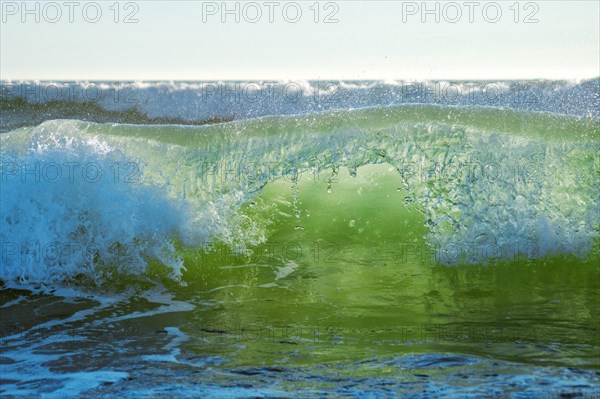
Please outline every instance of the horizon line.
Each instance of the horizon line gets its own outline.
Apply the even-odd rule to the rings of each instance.
[[[549,81],[584,81],[600,79],[600,74],[592,76],[580,77],[518,77],[486,78],[476,77],[472,78],[456,77],[403,77],[370,78],[348,77],[313,77],[309,78],[303,77],[279,77],[259,78],[251,77],[247,78],[241,77],[218,77],[201,79],[173,78],[139,78],[81,77],[64,78],[38,77],[24,77],[10,78],[0,77],[0,81],[4,82],[9,81],[52,81],[69,82],[92,81],[106,82],[110,81],[125,82],[211,82],[218,81],[241,82],[276,81],[282,82],[305,81],[377,81],[386,82],[411,81],[513,81],[517,80],[526,81],[534,81],[538,80]]]

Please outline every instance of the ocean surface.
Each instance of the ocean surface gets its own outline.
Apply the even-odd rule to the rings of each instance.
[[[0,87],[0,396],[8,398],[600,398],[600,80],[581,81],[443,81],[65,82],[3,81]]]

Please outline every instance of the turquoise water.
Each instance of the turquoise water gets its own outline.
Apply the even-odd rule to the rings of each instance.
[[[53,120],[1,134],[2,188],[1,348],[2,392],[8,397],[110,396],[127,397],[374,397],[531,398],[598,397],[600,341],[600,276],[599,225],[600,124],[597,118],[485,107],[455,107],[419,104],[267,117],[203,126],[102,124],[73,120]]]

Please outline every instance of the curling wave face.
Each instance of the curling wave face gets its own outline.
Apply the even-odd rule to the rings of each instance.
[[[408,105],[329,112],[299,116],[276,116],[207,126],[98,124],[73,120],[53,120],[0,135],[2,174],[0,233],[2,244],[1,280],[39,283],[69,280],[83,274],[98,280],[112,274],[144,274],[153,263],[166,267],[171,278],[180,279],[184,271],[182,252],[214,240],[246,252],[266,241],[275,219],[267,211],[251,218],[245,208],[270,185],[285,180],[297,191],[301,175],[310,175],[329,183],[327,190],[341,189],[370,165],[388,164],[395,172],[398,183],[380,188],[383,193],[401,190],[408,194],[398,199],[397,208],[412,204],[422,213],[425,227],[424,243],[438,253],[437,262],[449,265],[460,263],[487,264],[492,259],[512,259],[517,253],[529,258],[540,258],[562,253],[587,258],[594,255],[600,224],[600,188],[597,184],[600,168],[600,121],[596,118],[488,108],[462,108],[427,105]],[[303,218],[301,224],[326,224],[328,220]],[[302,219],[302,209],[293,218]]]

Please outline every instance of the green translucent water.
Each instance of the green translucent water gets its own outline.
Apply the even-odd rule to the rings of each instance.
[[[183,324],[187,333],[208,340],[194,345],[200,352],[218,349],[234,352],[226,356],[244,365],[252,365],[258,355],[268,364],[268,359],[275,363],[292,352],[300,351],[293,362],[317,364],[326,359],[339,361],[390,354],[439,351],[487,356],[527,363],[598,367],[598,341],[600,270],[597,254],[585,260],[570,256],[560,256],[539,260],[518,257],[488,265],[459,265],[452,267],[439,265],[425,242],[424,216],[416,205],[397,206],[408,193],[398,189],[398,173],[388,165],[359,168],[358,177],[353,178],[342,168],[332,182],[318,181],[313,174],[303,176],[298,184],[281,180],[269,185],[245,212],[251,217],[265,218],[268,212],[272,221],[268,241],[249,256],[237,254],[227,246],[214,244],[208,252],[189,254],[184,261],[189,272],[183,276],[188,285],[181,293],[186,300],[212,304],[201,308]]]
[[[45,205],[46,194],[55,206],[51,221],[7,218],[6,230],[23,240],[57,233],[94,241],[98,249],[91,264],[62,264],[46,270],[7,262],[2,272],[7,284],[25,275],[34,286],[56,277],[58,285],[3,289],[0,312],[5,330],[2,357],[6,379],[17,378],[11,367],[21,353],[61,374],[94,369],[99,364],[132,376],[126,392],[168,385],[173,391],[210,397],[215,393],[186,390],[231,387],[231,397],[287,397],[280,392],[296,392],[298,397],[324,397],[327,391],[337,397],[360,397],[366,390],[378,397],[435,397],[456,391],[482,397],[535,390],[528,398],[596,394],[600,365],[600,266],[598,196],[598,120],[499,110],[417,106],[332,113],[305,117],[271,118],[206,127],[100,125],[71,121],[57,121],[3,135],[3,161],[38,161],[37,154],[49,154],[60,162],[89,147],[72,144],[105,141],[107,166],[141,159],[143,177],[138,183],[93,190],[86,184],[78,191],[86,200],[74,203],[70,185],[35,186],[31,200],[11,203],[17,217]],[[122,384],[99,386],[94,393],[119,395]],[[122,227],[131,215],[141,221],[133,233]],[[37,361],[31,353],[64,356],[56,360]],[[20,196],[29,193],[18,181],[8,188]],[[120,251],[132,258],[148,262],[133,264],[115,256]],[[171,227],[158,224],[183,209]],[[64,286],[76,288],[77,298],[60,291]],[[169,256],[153,250],[167,244]],[[28,230],[11,221],[26,221]]]

